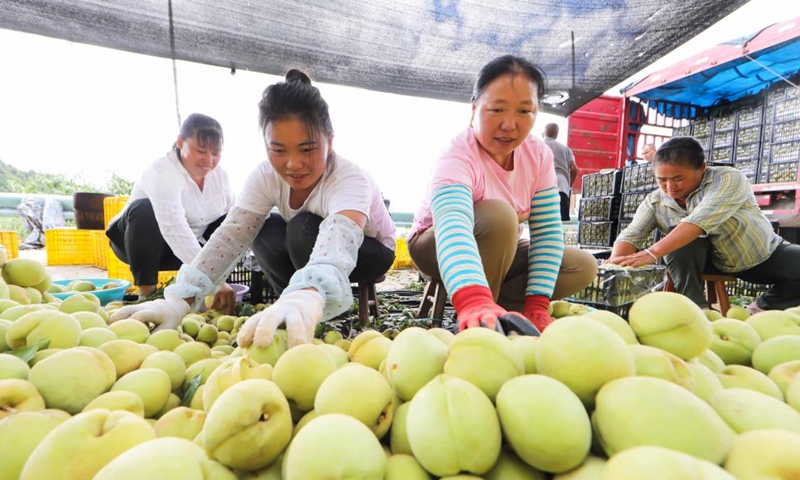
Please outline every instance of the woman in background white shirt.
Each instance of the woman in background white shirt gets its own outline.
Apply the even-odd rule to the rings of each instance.
[[[141,298],[155,291],[159,271],[179,269],[181,265],[190,263],[223,220],[235,201],[227,174],[219,165],[224,140],[222,128],[217,120],[205,115],[196,113],[186,118],[181,127],[177,140],[166,156],[155,160],[135,184],[129,200],[121,212],[110,223],[107,232],[112,249],[118,258],[129,265]]]

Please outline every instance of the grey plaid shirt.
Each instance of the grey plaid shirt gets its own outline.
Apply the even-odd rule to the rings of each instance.
[[[680,222],[690,223],[704,230],[710,240],[712,248],[711,257],[712,265],[721,271],[731,273],[746,270],[766,261],[783,240],[774,232],[770,222],[758,207],[747,179],[741,172],[729,167],[707,167],[699,187],[687,197],[685,209],[661,190],[652,191],[639,206],[633,220],[616,240],[631,243],[640,250],[647,245],[655,228],[666,234]]]

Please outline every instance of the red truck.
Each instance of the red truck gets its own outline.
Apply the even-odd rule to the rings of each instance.
[[[800,225],[800,89],[800,18],[772,25],[746,38],[722,44],[652,74],[625,88],[621,97],[603,95],[588,103],[568,117],[568,146],[572,149],[583,176],[603,169],[622,168],[628,159],[639,158],[643,146],[648,143],[659,145],[666,139],[678,135],[692,135],[706,145],[706,157],[710,164],[730,165],[743,171],[750,178],[757,200],[768,217],[784,228],[783,235],[796,242],[796,228]],[[576,192],[581,190],[580,183],[574,187]]]

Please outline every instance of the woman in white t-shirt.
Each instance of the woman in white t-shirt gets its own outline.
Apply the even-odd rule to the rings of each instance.
[[[182,125],[176,142],[165,156],[154,161],[135,184],[128,202],[123,209],[110,223],[106,233],[116,257],[129,265],[140,296],[146,296],[155,290],[159,271],[178,270],[181,265],[190,263],[223,220],[235,201],[227,174],[219,165],[224,140],[222,129],[218,121],[206,115],[195,113],[186,118]]]
[[[259,120],[268,153],[268,161],[258,165],[247,180],[234,208],[191,264],[182,266],[175,283],[165,290],[165,299],[120,309],[110,320],[133,318],[156,324],[158,328],[175,328],[192,305],[219,288],[225,290],[224,280],[246,248],[251,247],[270,283],[282,295],[274,304],[248,320],[240,331],[238,341],[241,346],[271,344],[277,326],[286,323],[289,346],[312,341],[317,322],[332,318],[346,311],[352,303],[351,282],[373,280],[387,272],[394,260],[395,228],[376,183],[362,168],[333,152],[333,131],[327,104],[306,74],[293,69],[286,74],[286,81],[268,86],[259,105]]]
[[[560,203],[552,152],[542,140],[530,135],[544,90],[544,76],[536,66],[522,58],[508,55],[492,60],[480,70],[473,92],[470,126],[451,141],[434,166],[425,199],[416,213],[408,238],[409,253],[420,271],[443,282],[456,310],[459,329],[482,326],[493,328],[505,321],[514,329],[533,334],[546,328],[552,321],[548,313],[549,299],[565,297],[586,287],[596,275],[597,264],[590,253],[575,248],[565,247],[560,216]],[[529,238],[520,238],[523,224],[529,232]]]

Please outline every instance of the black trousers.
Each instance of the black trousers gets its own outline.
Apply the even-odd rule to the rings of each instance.
[[[134,280],[134,285],[157,285],[158,271],[169,271],[179,269],[182,263],[175,255],[164,239],[159,228],[150,199],[144,198],[133,201],[127,208],[122,216],[110,224],[106,234],[110,241],[110,245],[116,256],[130,267]],[[203,236],[207,241],[224,220],[224,214],[208,226]]]
[[[561,221],[570,221],[570,210],[569,212],[570,204],[570,197],[567,193],[559,192],[560,197],[560,201]]]
[[[728,274],[748,282],[758,284],[772,284],[772,288],[756,299],[758,306],[763,310],[785,309],[800,305],[800,246],[784,241],[767,260],[752,268]],[[676,292],[683,294],[702,307],[709,307],[705,297],[702,273],[723,273],[712,266],[709,257],[712,248],[708,238],[699,238],[684,247],[664,257],[665,261],[675,285]]]
[[[323,220],[320,216],[309,213],[301,213],[287,223],[279,213],[271,213],[252,245],[252,250],[273,291],[279,294],[287,287],[293,274],[308,263]],[[394,261],[395,252],[374,238],[365,237],[358,251],[357,263],[349,278],[351,282],[369,281],[379,278],[387,272]]]

